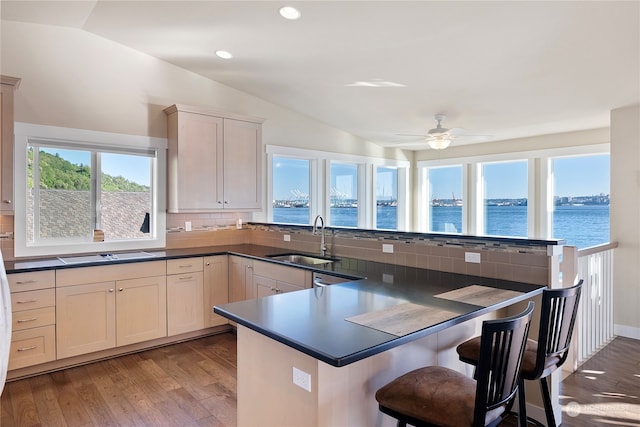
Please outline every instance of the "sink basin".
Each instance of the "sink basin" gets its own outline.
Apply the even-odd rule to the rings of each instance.
[[[83,256],[59,257],[57,258],[65,264],[75,264],[88,263],[112,261],[118,260],[137,259],[154,257],[156,255],[141,251],[139,252],[134,252],[122,253],[89,255]]]
[[[331,263],[337,261],[337,259],[331,258],[316,257],[308,255],[300,254],[291,253],[287,254],[281,254],[268,256],[269,258],[289,263],[304,265],[318,265]]]

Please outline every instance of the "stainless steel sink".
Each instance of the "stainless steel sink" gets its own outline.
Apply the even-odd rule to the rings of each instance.
[[[308,255],[293,253],[286,254],[282,254],[267,256],[272,259],[289,263],[304,265],[318,265],[332,263],[338,260],[334,258],[328,258],[316,257]]]

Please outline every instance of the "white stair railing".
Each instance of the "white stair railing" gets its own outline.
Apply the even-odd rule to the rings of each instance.
[[[563,258],[561,267],[563,287],[571,287],[579,278],[584,280],[578,314],[572,342],[573,346],[572,354],[565,365],[565,371],[572,372],[614,338],[613,317],[613,271],[614,253],[617,243],[610,243],[579,250],[575,247],[567,246],[563,248]]]

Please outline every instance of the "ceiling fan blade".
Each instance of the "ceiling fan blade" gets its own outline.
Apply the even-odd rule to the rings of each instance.
[[[416,137],[420,137],[425,138],[428,136],[424,134],[395,134],[398,136],[403,136]]]

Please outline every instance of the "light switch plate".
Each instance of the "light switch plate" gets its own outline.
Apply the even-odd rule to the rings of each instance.
[[[385,253],[393,253],[394,251],[394,249],[393,244],[383,244],[382,247],[382,252]]]
[[[289,242],[291,240],[291,236],[287,234],[285,234],[284,237],[284,241]]]
[[[293,383],[306,391],[311,392],[311,375],[293,366]]]
[[[192,231],[192,225],[191,221],[185,221],[185,231],[190,232],[188,231]]]

